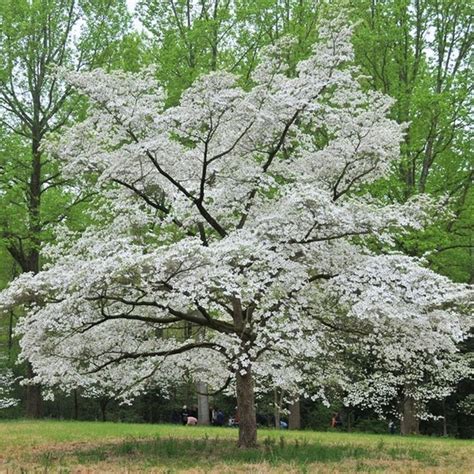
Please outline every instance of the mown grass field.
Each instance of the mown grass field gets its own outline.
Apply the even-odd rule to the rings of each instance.
[[[304,431],[296,432],[284,432],[273,430],[259,430],[259,449],[242,450],[235,447],[237,431],[231,428],[193,427],[116,423],[53,421],[0,421],[0,472],[55,472],[68,473],[139,472],[244,473],[299,473],[354,472],[453,473],[474,473],[474,442],[450,439],[345,433]]]

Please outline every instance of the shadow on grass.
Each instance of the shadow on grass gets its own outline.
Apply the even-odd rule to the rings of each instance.
[[[94,448],[70,451],[59,456],[51,456],[51,453],[43,453],[39,463],[50,467],[56,463],[76,462],[83,465],[107,462],[148,466],[172,466],[179,469],[194,466],[212,466],[218,464],[227,464],[231,465],[267,463],[271,465],[290,464],[302,467],[312,463],[336,463],[349,460],[362,461],[380,459],[399,461],[404,460],[416,461],[433,466],[436,462],[428,451],[403,447],[385,447],[382,440],[370,447],[348,444],[326,444],[319,442],[309,442],[305,440],[295,440],[290,443],[282,437],[278,440],[268,437],[262,440],[258,448],[245,450],[236,447],[235,441],[208,437],[199,439],[163,438],[129,438],[117,444],[102,444]]]

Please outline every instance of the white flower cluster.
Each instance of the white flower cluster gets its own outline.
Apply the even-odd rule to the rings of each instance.
[[[11,370],[7,369],[0,369],[0,409],[10,408],[16,406],[19,402],[19,400],[13,397],[12,394],[13,388],[16,380]]]

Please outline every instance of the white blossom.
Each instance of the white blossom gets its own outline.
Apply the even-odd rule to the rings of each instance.
[[[282,386],[290,394],[324,397],[321,386],[350,383],[334,347],[327,342],[329,333],[365,326],[372,331],[366,347],[372,347],[374,331],[389,325],[392,331],[382,335],[387,344],[375,344],[385,370],[428,362],[412,356],[411,346],[421,336],[431,361],[441,350],[452,354],[468,329],[460,305],[469,298],[469,288],[455,284],[424,267],[421,261],[394,253],[374,254],[370,241],[389,249],[394,236],[428,223],[434,204],[424,197],[401,205],[385,204],[367,194],[367,184],[385,176],[398,156],[403,127],[387,117],[392,100],[382,94],[364,91],[358,81],[359,72],[353,66],[349,27],[326,25],[310,58],[298,64],[296,76],[288,76],[278,47],[267,50],[253,77],[254,85],[249,91],[239,88],[236,76],[218,71],[197,80],[175,107],[165,109],[165,94],[151,73],[63,72],[64,78],[90,100],[89,118],[69,129],[46,149],[63,160],[63,172],[100,195],[91,214],[92,226],[79,236],[66,229],[60,230],[57,244],[46,249],[48,264],[38,275],[22,274],[0,296],[2,308],[23,304],[26,312],[16,329],[21,338],[22,358],[32,362],[38,382],[68,390],[79,386],[91,393],[101,389],[127,401],[153,385],[165,389],[185,376],[207,381],[213,388],[233,387],[233,375],[253,372],[259,391]],[[398,380],[372,376],[373,391],[391,398]],[[394,334],[412,335],[405,342],[395,345]],[[352,395],[351,403],[357,403],[368,382]],[[195,329],[184,337],[183,321]]]

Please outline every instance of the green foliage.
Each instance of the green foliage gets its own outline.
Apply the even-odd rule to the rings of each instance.
[[[137,8],[140,20],[151,34],[149,59],[157,68],[157,77],[164,85],[169,95],[169,104],[176,103],[182,92],[201,74],[223,69],[240,75],[243,87],[249,83],[251,73],[257,64],[259,52],[266,46],[274,43],[285,34],[295,37],[295,44],[288,58],[289,66],[294,66],[299,60],[309,54],[311,46],[317,36],[317,27],[321,13],[324,9],[324,2],[312,0],[288,0],[284,2],[264,0],[207,0],[193,6],[191,1],[181,0],[166,2],[158,0],[146,0],[139,3]]]
[[[73,184],[64,180],[59,173],[59,164],[42,150],[42,143],[47,135],[57,132],[73,118],[80,118],[85,105],[56,76],[57,67],[80,69],[101,66],[110,68],[120,63],[123,53],[132,48],[133,42],[122,40],[130,21],[125,2],[91,1],[86,0],[61,2],[44,0],[27,1],[2,0],[0,11],[0,55],[2,59],[0,71],[0,245],[5,246],[22,271],[38,271],[40,247],[53,238],[51,227],[67,219],[75,220],[80,214],[85,198]]]
[[[472,100],[472,84],[473,76],[469,52],[472,45],[472,6],[471,2],[390,0],[382,2],[375,0],[364,0],[351,4],[350,10],[353,20],[358,22],[354,37],[356,59],[366,77],[367,87],[381,91],[394,97],[393,118],[407,124],[406,135],[401,148],[402,153],[401,162],[388,181],[378,184],[381,198],[402,202],[416,194],[425,192],[444,203],[450,214],[439,218],[434,225],[397,243],[408,255],[421,256],[428,252],[428,257],[433,269],[447,275],[456,281],[473,282],[474,272],[473,247],[472,239],[474,210],[473,205],[472,180],[473,176],[472,133],[469,116]]]
[[[130,24],[125,1],[92,0],[0,0],[0,259],[3,272],[10,271],[9,279],[19,272],[38,272],[43,264],[42,247],[54,239],[53,226],[64,222],[73,229],[81,229],[88,223],[82,216],[89,197],[71,180],[66,180],[61,176],[59,163],[42,148],[47,135],[61,132],[62,127],[82,117],[85,103],[75,95],[70,87],[65,86],[57,75],[57,68],[84,69],[100,66],[111,68],[120,63],[123,54],[132,48],[134,42],[122,40]],[[30,416],[38,416],[40,412],[38,388],[37,395],[30,397],[31,403],[26,404]],[[13,319],[0,322],[0,345],[11,331]],[[7,345],[10,357],[13,350],[11,340]],[[0,275],[0,286],[4,286],[3,275]],[[34,388],[27,393],[34,393]]]

